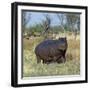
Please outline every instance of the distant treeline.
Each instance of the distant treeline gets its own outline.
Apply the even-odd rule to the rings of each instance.
[[[25,29],[25,34],[29,36],[37,36],[42,35],[43,29],[43,27],[39,24],[38,24],[34,26],[29,28],[30,27],[26,28]],[[64,29],[63,31],[62,27],[58,26],[51,26],[50,30],[47,32],[51,34],[55,33],[53,34],[58,34],[59,32],[64,33]],[[66,25],[65,28],[66,34],[68,32],[72,32]],[[81,31],[79,30],[74,31],[77,33],[78,33]]]
[[[60,24],[58,25],[52,25],[52,20],[53,20],[50,15],[49,13],[45,14],[44,13],[44,18],[45,19],[41,20],[41,23],[35,24],[32,26],[27,27],[28,21],[29,23],[32,17],[33,16],[29,13],[28,15],[27,12],[23,12],[22,15],[22,27],[23,35],[24,37],[29,36],[27,37],[35,36],[33,37],[38,36],[42,35],[45,36],[46,39],[50,33],[51,34],[53,35],[54,34],[58,34],[60,32],[65,33],[70,32],[74,33],[75,37],[80,31],[80,14],[76,14],[66,13],[59,13],[57,14],[56,12],[56,17],[58,17],[58,19],[60,22]]]

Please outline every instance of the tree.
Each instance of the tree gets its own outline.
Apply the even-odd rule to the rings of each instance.
[[[42,20],[42,22],[41,27],[42,25],[44,32],[43,30],[42,35],[44,35],[46,39],[48,36],[48,34],[50,30],[51,26],[51,19],[49,15],[47,14],[43,15],[45,16],[45,20]]]
[[[60,27],[62,28],[62,32],[63,30],[66,37],[65,30],[65,15],[63,14],[57,14],[57,16],[60,22]]]
[[[50,30],[51,20],[50,16],[47,14],[43,15],[45,16],[45,20],[42,21],[43,26],[44,30],[44,33],[49,31]]]
[[[74,33],[75,38],[76,40],[77,30],[80,29],[80,16],[77,14],[66,14],[66,18],[67,22],[66,20],[67,24],[67,25],[71,32]]]
[[[23,11],[22,14],[22,28],[24,35],[25,33],[26,25],[28,24],[31,18],[31,14],[27,12]]]
[[[79,32],[80,30],[80,15],[77,15],[77,28]]]

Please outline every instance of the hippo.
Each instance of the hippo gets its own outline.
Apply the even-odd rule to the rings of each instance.
[[[35,49],[35,53],[37,58],[37,63],[40,63],[42,59],[43,64],[46,63],[44,64],[48,64],[52,62],[63,63],[66,61],[66,57],[65,56],[68,44],[67,46],[67,38],[65,37],[61,37],[63,38],[60,38],[56,40],[46,40],[37,45]]]

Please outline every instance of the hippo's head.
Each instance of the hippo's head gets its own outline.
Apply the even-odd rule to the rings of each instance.
[[[61,50],[66,50],[67,48],[67,38],[65,37],[61,38],[59,38],[58,41],[58,46],[59,44],[58,49]]]

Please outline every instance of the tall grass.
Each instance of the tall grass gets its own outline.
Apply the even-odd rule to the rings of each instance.
[[[80,37],[78,34],[78,38],[79,39],[75,40],[71,37],[73,36],[67,35],[68,47],[66,54],[66,59],[67,59],[65,63],[57,64],[58,63],[53,63],[46,65],[48,64],[42,64],[44,63],[37,64],[37,60],[34,52],[36,45],[40,43],[42,40],[43,42],[43,37],[35,37],[31,39],[28,40],[24,38],[23,41],[23,48],[24,46],[23,51],[23,76],[26,77],[42,76],[46,76],[61,75],[79,75],[80,73]]]

